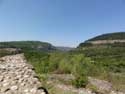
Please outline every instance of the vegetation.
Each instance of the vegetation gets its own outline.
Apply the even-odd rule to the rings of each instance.
[[[9,55],[12,54],[8,51],[0,49],[0,57],[7,56],[5,55]]]
[[[46,51],[55,50],[55,47],[50,44],[45,42],[35,41],[12,41],[10,42],[0,42],[0,48],[22,48],[20,49],[25,48],[38,50],[41,50]]]
[[[102,44],[100,45],[93,45],[90,43],[82,43],[75,49],[70,50],[66,51],[62,50],[58,50],[50,44],[37,41],[23,41],[19,42],[4,42],[0,43],[0,47],[3,48],[9,48],[7,47],[16,48],[21,48],[21,49],[25,56],[28,62],[32,64],[34,67],[36,72],[39,76],[40,79],[44,80],[46,79],[40,75],[45,74],[70,74],[76,77],[67,83],[73,85],[78,88],[81,87],[87,87],[85,86],[91,87],[94,92],[97,88],[93,86],[88,86],[88,76],[94,77],[110,81],[113,85],[113,89],[114,88],[117,90],[124,90],[125,88],[125,83],[124,79],[125,71],[125,43]],[[120,39],[125,39],[125,35],[124,31],[119,33],[107,34],[90,39],[91,40]],[[0,56],[3,56],[11,53],[9,53],[5,51],[0,51]],[[52,87],[50,90],[53,89]]]
[[[46,73],[53,74],[73,74],[75,76],[75,80],[72,81],[75,86],[78,87],[84,86],[85,87],[87,83],[87,77],[89,73],[89,69],[92,68],[93,65],[91,63],[91,59],[86,57],[82,54],[77,54],[73,53],[75,54],[68,52],[62,52],[58,51],[50,52],[49,53],[37,51],[29,50],[23,50],[25,54],[25,56],[30,63],[34,66],[37,73],[40,74]]]
[[[77,49],[81,51],[78,52],[83,53],[86,55],[84,56],[90,57],[91,57],[91,58],[94,62],[97,67],[98,65],[103,67],[104,68],[108,71],[116,73],[121,73],[125,72],[125,57],[124,59],[125,55],[125,47],[124,47],[117,45],[117,46],[113,44],[113,45],[96,46],[94,48],[94,46],[92,47],[83,47],[83,48],[81,47]]]
[[[6,56],[7,55],[11,55],[19,53],[21,53],[21,50],[19,49],[13,49],[15,50],[10,49],[0,48],[0,57]]]
[[[117,40],[115,39],[120,40],[121,40],[125,39],[125,32],[117,32],[115,33],[110,33],[101,35],[88,40],[86,41],[90,41],[103,40]]]
[[[101,71],[102,74],[97,73],[93,75],[102,79],[110,81],[113,85],[114,88],[118,90],[124,90],[125,88],[125,84],[124,86],[125,82],[124,80],[125,70],[125,45],[124,41],[123,43],[117,43],[119,42],[110,44],[106,43],[108,44],[102,44],[98,45],[85,42],[86,43],[81,43],[78,47],[76,51],[76,52],[83,53],[86,57],[90,57],[91,58],[93,62],[97,69],[98,68],[99,68],[98,72],[99,70],[103,70],[103,72]],[[105,34],[101,36],[98,36],[87,41],[105,40],[110,40],[125,39],[125,33],[123,32],[119,32],[121,33]]]

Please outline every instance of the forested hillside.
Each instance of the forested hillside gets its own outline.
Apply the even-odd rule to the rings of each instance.
[[[23,48],[27,49],[25,48],[29,49],[42,50],[44,51],[55,50],[55,47],[50,44],[45,42],[35,41],[13,41],[9,42],[0,42],[0,48],[16,48],[25,49]]]

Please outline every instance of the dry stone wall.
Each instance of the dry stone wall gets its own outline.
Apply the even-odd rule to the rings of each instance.
[[[33,68],[31,65],[27,64],[24,58],[23,54],[17,54],[19,55],[6,56],[2,58],[0,58],[0,94],[46,94],[44,90],[44,89],[41,88],[41,84],[37,77],[36,76],[35,72],[32,70]]]

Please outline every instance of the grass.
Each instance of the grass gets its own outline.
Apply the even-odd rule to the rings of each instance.
[[[63,90],[59,88],[54,87],[50,89],[49,88],[49,92],[51,92],[51,94],[77,94],[79,93],[75,93],[69,90]]]
[[[48,81],[51,81],[47,79],[49,79],[48,75],[49,77],[49,74],[41,74],[43,75],[39,74],[40,80],[41,78],[41,82],[43,86],[43,87],[47,88],[47,89],[49,93],[50,94],[78,94],[74,92],[73,92],[70,90],[65,90],[61,88],[57,87],[57,84],[61,84],[59,83],[63,82],[57,79],[56,80],[56,76],[51,82]]]
[[[113,88],[117,91],[124,91],[125,93],[125,74],[112,74],[111,79],[111,83],[113,84]]]
[[[94,62],[95,66],[91,65],[90,61],[92,60],[89,58],[84,57],[84,56],[81,52],[80,54],[76,52],[63,53],[59,52],[46,53],[33,51],[29,52],[27,51],[26,50],[25,55],[27,59],[35,68],[37,74],[39,74],[40,79],[44,81],[41,83],[45,83],[45,87],[49,89],[48,90],[52,91],[56,94],[55,92],[58,92],[58,89],[56,90],[57,87],[53,87],[52,85],[48,85],[46,82],[47,78],[48,80],[48,75],[43,75],[46,74],[56,74],[54,73],[61,74],[65,74],[69,73],[70,74],[74,73],[73,76],[78,77],[79,77],[80,74],[83,77],[85,74],[82,73],[87,73],[87,76],[95,77],[95,78],[109,81],[113,84],[113,88],[120,91],[123,90],[125,90],[125,87],[124,82],[125,84],[124,78],[122,73],[124,73],[124,67],[123,69],[124,61],[125,59],[122,57],[117,58],[111,57],[103,57],[105,53],[108,56],[117,53],[117,51],[116,50],[120,51],[118,50],[120,49],[114,49],[110,52],[108,52],[107,53],[106,48],[101,48],[97,50],[94,49],[94,48],[90,50],[88,49],[86,50],[90,57],[94,58]],[[65,81],[62,76],[61,78],[55,75],[56,81],[52,79],[53,83],[60,83],[68,85],[70,84],[71,86],[71,81]],[[69,94],[64,92],[70,92],[72,91],[67,91],[61,90],[63,91],[62,94]],[[118,72],[119,74],[120,75],[116,75],[115,71],[119,71],[119,69],[121,73]],[[124,50],[125,49],[121,50],[123,49],[120,50],[123,54]],[[101,56],[103,58],[101,58],[97,56]],[[111,67],[113,67],[113,72],[111,68]],[[111,70],[106,70],[107,68]],[[110,72],[111,72],[111,74],[107,74]],[[114,75],[110,75],[114,73]],[[116,62],[120,61],[119,62],[119,63]],[[60,91],[59,94],[61,94]],[[99,51],[101,50],[102,52]],[[92,88],[94,89],[93,86]],[[68,93],[71,94],[73,93]],[[85,62],[87,63],[84,63]]]

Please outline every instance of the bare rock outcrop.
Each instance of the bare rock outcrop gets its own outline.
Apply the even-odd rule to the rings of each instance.
[[[0,94],[46,94],[44,90],[41,86],[41,84],[37,77],[36,76],[35,72],[32,70],[33,68],[31,65],[27,64],[24,58],[23,54],[17,54],[19,55],[6,56],[1,58],[0,61]]]
[[[86,42],[88,43],[97,44],[95,45],[100,44],[107,44],[120,43],[125,43],[125,40],[97,40],[95,41],[90,41]]]

